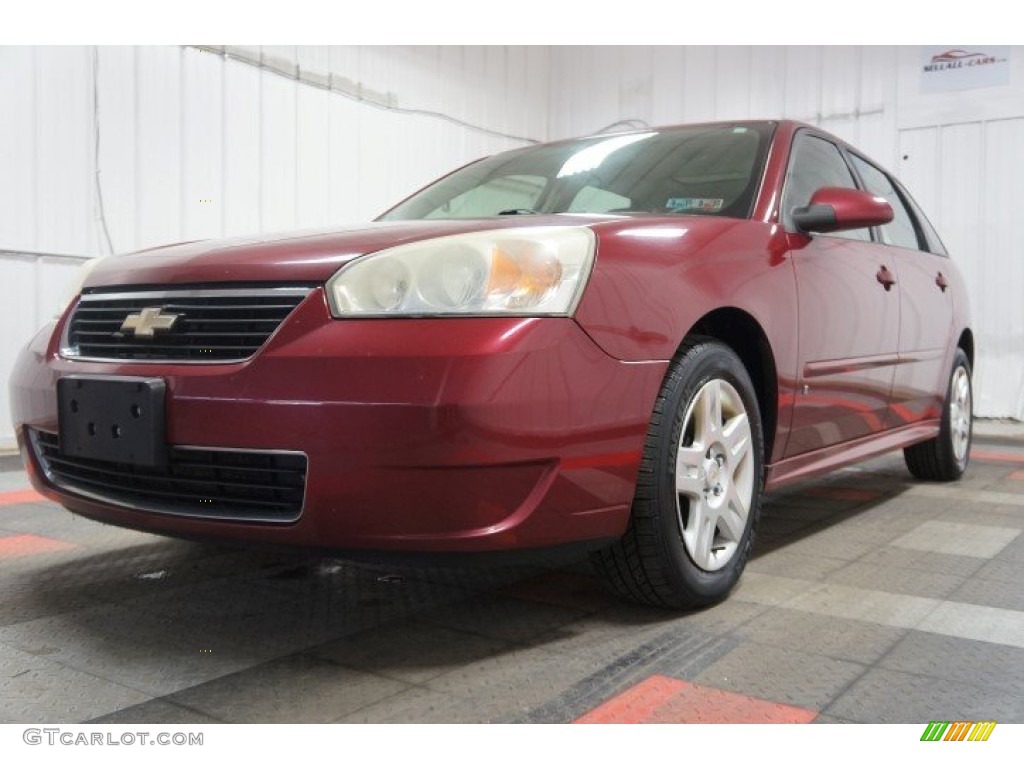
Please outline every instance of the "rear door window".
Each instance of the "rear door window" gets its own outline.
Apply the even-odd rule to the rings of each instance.
[[[880,227],[884,244],[910,249],[921,250],[917,229],[909,211],[887,175],[873,165],[856,155],[851,155],[853,163],[864,182],[868,191],[875,195],[883,197],[891,204],[894,214],[894,221]]]

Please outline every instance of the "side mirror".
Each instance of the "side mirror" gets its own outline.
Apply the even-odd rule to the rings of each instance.
[[[885,199],[857,189],[833,187],[822,187],[813,194],[808,205],[793,210],[792,219],[799,231],[806,233],[826,233],[881,225],[892,222],[894,215],[891,205]]]

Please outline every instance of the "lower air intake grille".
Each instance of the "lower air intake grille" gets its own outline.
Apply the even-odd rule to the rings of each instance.
[[[30,429],[29,434],[38,460],[51,483],[59,489],[121,506],[152,512],[213,519],[278,523],[294,522],[301,514],[304,500],[307,459],[302,453],[170,447],[167,467],[153,468],[67,456],[61,453],[57,434]]]

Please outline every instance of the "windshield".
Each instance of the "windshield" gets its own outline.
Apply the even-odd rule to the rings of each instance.
[[[459,219],[542,213],[642,213],[704,215],[747,218],[750,214],[774,125],[766,123],[707,125],[589,138],[510,151],[474,163],[430,185],[384,214],[380,220]]]

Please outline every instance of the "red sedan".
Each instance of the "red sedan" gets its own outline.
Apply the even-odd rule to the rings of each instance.
[[[971,436],[971,370],[975,350],[962,279],[923,213],[896,179],[851,146],[811,126],[783,121],[706,124],[570,140],[506,152],[465,166],[415,194],[371,224],[345,230],[187,243],[96,260],[67,309],[22,351],[12,378],[13,413],[25,463],[38,490],[74,512],[97,520],[167,535],[351,551],[487,552],[581,545],[618,593],[661,606],[695,606],[723,598],[738,580],[753,545],[763,491],[901,447],[915,477],[955,481],[967,466]]]

